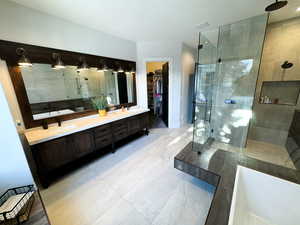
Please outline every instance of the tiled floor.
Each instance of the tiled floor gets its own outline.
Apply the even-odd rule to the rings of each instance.
[[[167,128],[167,127],[163,121],[162,118],[156,116],[151,114],[150,120],[151,122],[151,128]]]
[[[225,150],[237,152],[242,152],[248,156],[253,158],[271,163],[290,168],[295,169],[295,167],[291,159],[290,158],[288,153],[285,147],[268,143],[266,142],[261,142],[252,140],[248,140],[247,143],[246,148],[240,148],[234,147],[230,145],[216,142],[214,142],[213,147]]]
[[[152,129],[149,136],[144,136],[119,149],[115,154],[109,154],[74,172],[42,192],[42,196],[46,206],[52,225],[152,225],[199,225],[204,224],[212,199],[214,188],[205,183],[173,168],[173,158],[192,138],[192,128],[169,129],[165,128]]]

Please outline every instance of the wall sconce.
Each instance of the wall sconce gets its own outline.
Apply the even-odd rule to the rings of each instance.
[[[16,49],[16,53],[19,57],[20,55],[20,57],[18,61],[18,65],[21,67],[31,67],[32,65],[31,60],[30,62],[29,58],[26,57],[26,52],[24,48],[18,48]]]
[[[136,72],[134,68],[135,67],[131,67],[130,73],[135,73]]]
[[[122,67],[120,66],[118,69],[119,74],[120,73],[123,73],[124,71]]]
[[[103,60],[101,60],[99,67],[97,70],[99,72],[104,72],[109,70],[109,69],[105,61]]]
[[[79,63],[77,67],[77,71],[79,72],[84,70],[88,70],[89,68],[87,63],[86,62],[85,58],[83,57],[79,57]]]
[[[107,65],[105,64],[104,63],[103,71],[106,72],[104,71],[109,71],[109,69]]]
[[[103,67],[104,68],[103,64],[100,64],[98,68],[97,67],[97,72],[104,72],[104,71]]]
[[[53,53],[52,56],[52,58],[54,61],[55,62],[52,66],[53,69],[61,69],[65,68],[65,66],[62,60],[61,61],[61,57],[60,54],[57,53]]]
[[[117,69],[113,71],[119,73],[123,73],[124,71],[124,70],[120,64],[121,63],[116,63],[116,67]]]
[[[113,63],[112,68],[112,72],[114,73],[118,73],[118,65],[115,63]]]

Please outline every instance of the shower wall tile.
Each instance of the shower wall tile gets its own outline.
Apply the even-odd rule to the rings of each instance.
[[[281,130],[263,127],[258,126],[254,126],[249,130],[249,134],[248,138],[252,140],[266,142],[277,145],[284,146],[286,142],[288,134],[288,131]]]
[[[266,38],[263,51],[260,74],[259,75],[259,86],[262,81],[274,81],[283,79],[286,80],[300,80],[299,69],[300,71],[300,62],[299,64],[300,56],[300,17],[268,25],[266,34]],[[295,64],[293,67],[289,69],[284,71],[281,67],[282,63],[287,60]],[[259,96],[260,91],[260,87],[257,91],[256,96]]]
[[[263,50],[261,66],[255,95],[255,101],[254,110],[255,118],[251,127],[250,132],[252,139],[266,141],[275,144],[279,142],[281,146],[286,140],[277,140],[277,136],[284,137],[280,135],[289,129],[295,109],[300,108],[299,100],[297,106],[262,105],[258,103],[263,81],[272,81],[291,80],[300,80],[300,17],[268,25],[266,33],[266,37]],[[294,64],[294,66],[287,70],[283,70],[281,66],[286,59]],[[261,132],[265,127],[265,131],[270,131],[268,137]]]

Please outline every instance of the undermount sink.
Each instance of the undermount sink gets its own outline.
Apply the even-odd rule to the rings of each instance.
[[[66,131],[71,130],[76,128],[76,126],[72,124],[70,125],[62,125],[60,128],[59,126],[49,127],[49,129],[55,131],[53,130],[58,131]]]

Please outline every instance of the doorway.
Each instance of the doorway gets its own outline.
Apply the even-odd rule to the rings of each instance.
[[[151,62],[146,62],[147,78],[147,87],[148,107],[150,110],[150,122],[151,128],[167,128],[169,124],[169,120],[168,116],[169,112],[169,100],[168,102],[169,94],[169,63],[165,61],[155,61]]]

